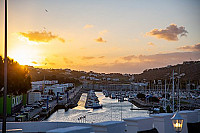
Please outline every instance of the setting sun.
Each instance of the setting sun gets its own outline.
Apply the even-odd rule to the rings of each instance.
[[[31,47],[25,46],[23,47],[19,47],[14,49],[10,51],[9,57],[14,58],[14,60],[18,62],[19,64],[24,65],[38,66],[40,65],[35,62],[39,60],[38,53],[38,51],[34,51]]]

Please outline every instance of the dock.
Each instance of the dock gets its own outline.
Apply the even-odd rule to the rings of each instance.
[[[83,92],[84,91],[80,89],[83,87],[79,86],[80,87],[76,87],[73,91],[75,93],[69,93],[69,99],[67,99],[66,95],[62,100],[58,100],[58,103],[57,100],[52,101],[48,103],[50,106],[47,111],[42,111],[42,107],[34,109],[33,111],[29,113],[29,121],[34,121],[34,117],[38,115],[40,116],[39,120],[45,120],[47,118],[57,110],[59,109],[63,109],[67,110],[71,108],[73,108],[79,105],[77,104]]]
[[[147,103],[137,98],[135,98],[130,101],[130,102],[139,108],[145,109],[149,109],[151,107],[157,107],[161,106],[157,103]]]

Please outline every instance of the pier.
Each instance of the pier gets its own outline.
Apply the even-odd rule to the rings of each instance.
[[[159,103],[147,103],[137,98],[135,98],[130,101],[130,102],[139,108],[145,109],[149,109],[151,107],[159,107],[160,106]]]

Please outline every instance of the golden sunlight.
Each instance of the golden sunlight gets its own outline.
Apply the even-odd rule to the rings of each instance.
[[[38,52],[37,50],[34,50],[30,47],[20,47],[18,48],[12,48],[14,49],[10,50],[9,57],[13,58],[16,61],[21,65],[26,65],[37,66],[41,65],[38,62],[40,58],[39,59]]]
[[[17,38],[21,41],[26,42],[26,44],[33,45],[46,44],[48,43],[42,42],[30,41],[28,38],[21,35]]]

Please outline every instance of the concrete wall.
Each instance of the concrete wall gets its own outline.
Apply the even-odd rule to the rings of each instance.
[[[154,126],[158,131],[160,133],[175,133],[172,123],[172,120],[171,119],[173,115],[173,113],[163,113],[159,114],[154,114],[149,116],[153,117],[154,121],[153,122]]]
[[[135,133],[139,131],[149,130],[153,128],[153,118],[151,117],[135,117],[131,118],[127,118],[123,120],[126,122],[127,128],[126,126],[127,133]]]
[[[186,111],[180,111],[179,113],[184,120],[183,131],[180,133],[188,133],[187,123],[194,123],[198,122],[198,112],[194,111],[190,111],[184,110]]]
[[[200,109],[196,109],[193,111],[196,111],[198,116],[197,115],[198,119],[198,122],[200,122]]]
[[[90,124],[80,123],[63,122],[8,122],[7,125],[7,129],[22,129],[24,133],[25,132],[44,132],[58,128],[64,128],[68,127],[77,126],[92,127],[91,126]],[[0,130],[2,126],[2,123],[0,123]]]
[[[121,121],[108,121],[104,122],[92,124],[92,127],[95,133],[125,133],[125,122]]]
[[[47,133],[91,133],[92,132],[92,128],[90,127],[76,126],[72,126],[74,127],[60,128],[59,128],[47,131]]]

